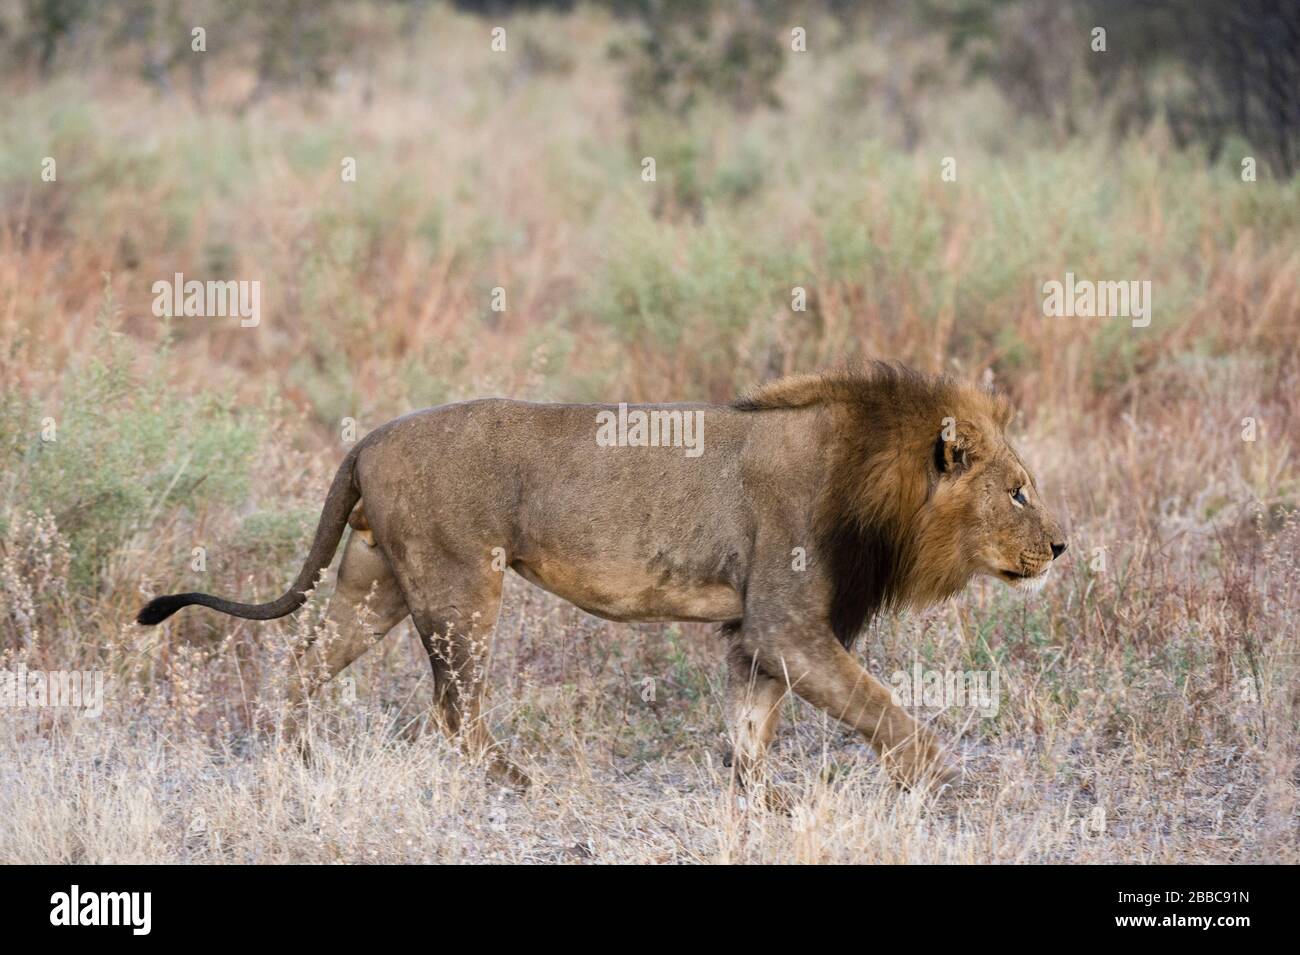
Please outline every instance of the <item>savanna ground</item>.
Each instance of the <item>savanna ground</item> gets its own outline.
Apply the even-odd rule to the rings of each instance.
[[[435,4],[346,5],[305,19],[292,3],[264,23],[237,4],[166,4],[139,29],[73,30],[6,74],[0,132],[0,647],[4,669],[100,670],[110,695],[99,719],[30,708],[0,711],[0,862],[1297,862],[1298,397],[1300,393],[1300,186],[1262,163],[1256,182],[1240,175],[1251,143],[1231,138],[1212,154],[1179,140],[1164,113],[1115,125],[1123,101],[1086,69],[1088,22],[1050,19],[1044,59],[1065,71],[1052,107],[1035,113],[925,28],[895,14],[846,19],[809,4],[798,19],[719,16],[720,60],[706,40],[645,34],[644,21],[593,8],[482,18]],[[726,400],[754,382],[864,356],[887,357],[1003,387],[1021,409],[1012,432],[1072,541],[1048,588],[1027,600],[983,582],[947,606],[874,623],[857,650],[881,678],[911,666],[999,673],[999,712],[923,711],[965,761],[962,787],[937,798],[896,791],[863,743],[802,704],[789,703],[774,770],[796,795],[789,815],[748,807],[729,789],[720,640],[705,626],[625,626],[598,621],[512,577],[496,636],[489,693],[493,724],[538,784],[522,797],[495,789],[428,726],[431,681],[422,649],[405,623],[318,701],[314,761],[305,763],[275,735],[292,647],[317,625],[329,584],[293,618],[253,624],[194,608],[149,631],[130,621],[154,594],[197,589],[248,600],[278,596],[297,571],[352,418],[359,433],[413,408],[492,393],[541,400]],[[1079,277],[1152,281],[1154,308],[1149,328],[1118,318],[1044,318],[1042,282]],[[174,275],[261,280],[262,320],[154,317],[152,284]],[[6,3],[0,39],[20,33],[24,6]],[[208,53],[188,51],[190,23],[206,26]],[[792,21],[808,27],[808,52],[788,50]],[[507,51],[490,50],[494,25],[507,27]],[[807,289],[807,311],[791,310],[793,287]],[[41,181],[43,158],[57,159],[57,180]],[[341,181],[343,158],[356,159],[356,182]]]

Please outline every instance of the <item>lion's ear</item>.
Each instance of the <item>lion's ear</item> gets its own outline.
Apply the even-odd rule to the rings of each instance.
[[[954,477],[966,471],[977,457],[976,441],[969,426],[946,418],[944,425],[936,439],[933,449],[933,460],[934,466],[939,475]]]

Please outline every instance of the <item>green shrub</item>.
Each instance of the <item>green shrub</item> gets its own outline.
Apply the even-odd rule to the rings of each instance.
[[[231,399],[214,390],[185,395],[171,389],[165,379],[166,351],[155,354],[142,374],[133,369],[137,346],[100,319],[101,350],[95,356],[77,360],[64,371],[60,384],[61,402],[5,394],[7,433],[0,433],[5,506],[0,533],[6,533],[17,514],[50,512],[71,546],[73,584],[94,587],[107,557],[134,532],[160,517],[165,508],[194,507],[208,501],[238,502],[246,494],[249,466],[261,428],[260,416],[237,408]]]

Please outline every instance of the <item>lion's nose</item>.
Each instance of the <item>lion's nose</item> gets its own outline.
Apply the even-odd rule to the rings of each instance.
[[[1050,545],[1052,554],[1054,560],[1060,557],[1067,549],[1067,544],[1063,542],[1061,543],[1053,543]]]

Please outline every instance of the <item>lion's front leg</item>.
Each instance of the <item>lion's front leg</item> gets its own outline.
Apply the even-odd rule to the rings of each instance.
[[[763,670],[779,677],[799,696],[862,733],[878,753],[894,780],[909,788],[956,781],[958,774],[948,763],[935,737],[893,701],[890,690],[878,681],[843,648],[828,629],[794,624],[787,618],[779,625],[746,627],[741,634],[742,644]]]
[[[732,739],[732,748],[727,764],[732,767],[739,783],[747,788],[765,781],[766,756],[780,720],[780,707],[788,691],[784,683],[765,673],[733,634],[728,654],[728,721]]]

